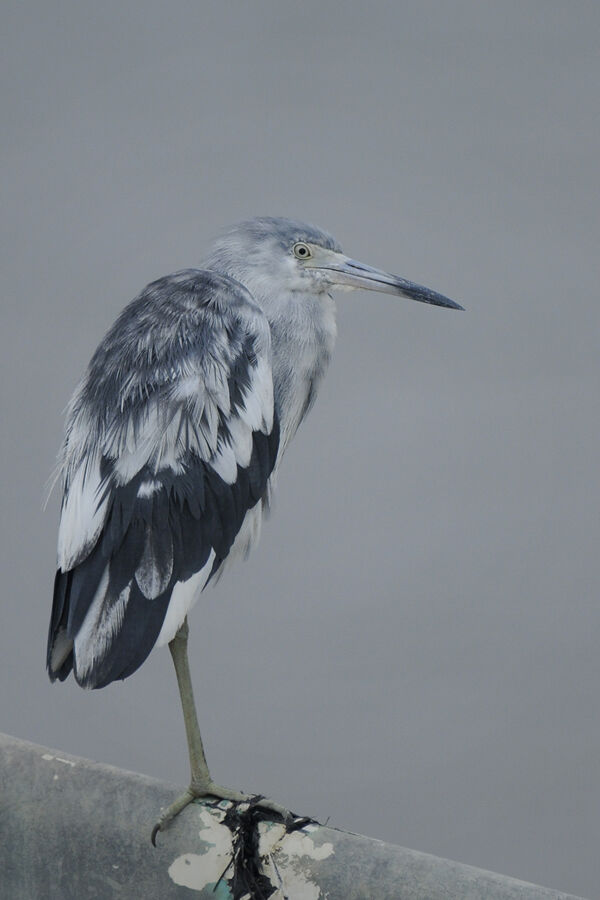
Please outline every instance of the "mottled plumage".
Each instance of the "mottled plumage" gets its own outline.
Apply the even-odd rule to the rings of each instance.
[[[96,689],[133,674],[154,647],[168,643],[175,664],[185,721],[192,775],[189,789],[162,814],[151,838],[195,797],[210,795],[239,802],[249,796],[214,784],[207,768],[194,704],[187,655],[187,614],[204,587],[235,555],[247,553],[257,539],[274,475],[287,445],[313,403],[337,336],[332,289],[363,289],[391,293],[438,306],[461,308],[438,293],[349,259],[329,234],[293,220],[266,217],[235,225],[217,241],[202,268],[184,270],[151,283],[126,307],[98,348],[69,405],[60,467],[63,495],[58,544],[58,562],[46,661],[50,678],[64,680],[72,670],[80,685]],[[258,804],[285,817],[288,811],[263,798]]]
[[[276,462],[280,428],[274,412],[269,323],[243,286],[224,276],[203,270],[186,270],[151,283],[121,314],[94,355],[70,405],[62,462],[64,485],[54,606],[50,630],[48,664],[51,675],[64,679],[73,668],[79,684],[96,688],[133,673],[157,642],[171,641],[198,592],[226,559],[249,511],[266,500],[268,481]],[[202,571],[205,576],[175,616],[167,615],[173,591]],[[255,515],[246,543],[250,545],[260,522]]]

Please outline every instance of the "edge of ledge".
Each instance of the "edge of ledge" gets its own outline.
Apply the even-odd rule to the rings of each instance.
[[[0,733],[0,783],[3,811],[0,817],[0,867],[12,900],[29,900],[33,896],[57,900],[142,896],[146,898],[208,898],[226,900],[235,896],[226,877],[217,881],[230,862],[233,836],[223,821],[228,805],[213,806],[198,801],[186,808],[159,838],[156,850],[149,841],[152,825],[162,809],[174,799],[181,789],[148,776],[82,758]],[[258,836],[261,871],[273,888],[272,899],[299,900],[469,900],[584,900],[564,893],[328,826],[312,825],[288,835],[280,824],[260,823]]]

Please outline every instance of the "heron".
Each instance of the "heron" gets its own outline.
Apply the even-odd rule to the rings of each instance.
[[[331,357],[336,336],[336,310],[331,291],[360,289],[391,294],[439,307],[462,309],[460,305],[437,292],[347,257],[330,233],[288,218],[260,217],[237,224],[220,235],[200,267],[181,270],[152,282],[122,311],[97,348],[69,403],[58,469],[62,488],[57,561],[47,652],[47,669],[51,681],[66,679],[72,671],[78,685],[95,690],[134,674],[155,647],[168,645],[175,667],[187,740],[191,776],[189,788],[157,819],[151,839],[196,797],[247,803],[252,795],[215,784],[209,772],[196,712],[188,659],[188,614],[204,588],[256,544],[284,451],[312,406]],[[285,819],[289,811],[265,797],[255,802]]]

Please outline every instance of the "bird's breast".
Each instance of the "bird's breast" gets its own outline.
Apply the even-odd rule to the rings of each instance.
[[[293,294],[278,309],[278,315],[269,318],[271,329],[275,409],[279,417],[281,433],[279,457],[314,402],[319,386],[328,366],[335,343],[336,333],[335,304],[331,297],[325,294],[316,296]]]

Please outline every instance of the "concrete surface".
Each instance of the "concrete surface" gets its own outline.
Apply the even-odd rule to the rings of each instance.
[[[228,867],[236,838],[223,821],[227,811],[196,802],[185,810],[166,832],[159,834],[156,850],[150,843],[150,830],[161,808],[171,802],[180,790],[150,778],[72,756],[0,734],[0,896],[5,900],[78,900],[117,898],[210,898],[218,900],[251,895],[233,881],[234,866]],[[575,900],[569,895],[329,827],[311,826],[287,835],[281,825],[262,823],[257,826],[259,833],[258,855],[261,869],[253,896],[293,900],[452,900]]]

